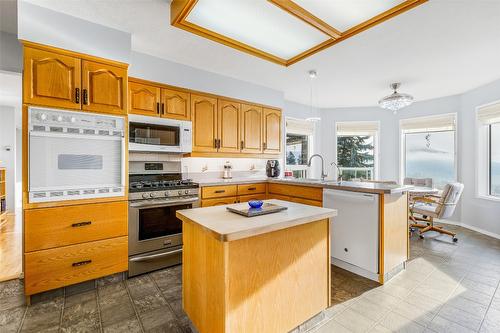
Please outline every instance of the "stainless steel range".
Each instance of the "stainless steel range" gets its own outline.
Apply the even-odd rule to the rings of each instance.
[[[181,263],[182,259],[182,223],[176,216],[176,210],[198,207],[199,203],[199,186],[191,181],[182,179],[182,174],[174,171],[180,168],[180,161],[178,167],[176,162],[131,162],[129,178],[129,277]]]

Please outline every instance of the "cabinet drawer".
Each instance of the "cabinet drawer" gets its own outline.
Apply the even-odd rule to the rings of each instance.
[[[314,206],[322,207],[322,201],[313,200],[301,198],[294,197],[290,197],[289,200],[290,201],[292,202],[304,204]]]
[[[81,205],[39,209],[25,210],[24,214],[25,224],[25,252],[28,252],[75,244],[109,238],[128,235],[128,224],[127,220],[128,210],[128,205],[126,201],[108,203]]]
[[[238,201],[243,203],[252,200],[265,200],[266,198],[266,194],[264,193],[259,193],[261,194],[257,194],[249,195],[239,196],[239,200]]]
[[[207,199],[205,201],[205,199],[201,201],[201,206],[204,207],[216,206],[223,205],[231,204],[239,202],[237,197],[223,197],[225,198]]]
[[[217,186],[203,187],[202,190],[202,199],[216,198],[232,196],[236,196],[237,194],[237,186],[235,185],[228,185],[224,186]]]
[[[266,191],[266,184],[264,183],[260,183],[256,184],[246,184],[238,185],[238,195],[246,195],[260,193],[265,193]]]
[[[25,294],[29,295],[81,282],[128,270],[128,237],[119,237],[111,239],[74,245],[58,248],[33,252],[25,254]]]
[[[291,197],[282,195],[274,194],[269,193],[267,196],[267,199],[274,199],[286,201],[290,201],[290,198]]]
[[[280,184],[270,183],[272,184],[268,184],[269,193],[284,195],[301,198],[313,200],[322,201],[322,188],[313,187],[305,186],[292,185]]]

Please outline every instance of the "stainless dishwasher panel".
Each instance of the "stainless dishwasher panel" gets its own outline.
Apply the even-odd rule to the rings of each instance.
[[[324,207],[338,209],[338,215],[333,220],[331,228],[331,256],[334,258],[376,274],[379,272],[379,195],[374,194],[337,190],[325,189],[323,192],[323,203]]]

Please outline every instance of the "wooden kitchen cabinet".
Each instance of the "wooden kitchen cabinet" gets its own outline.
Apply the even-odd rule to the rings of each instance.
[[[161,92],[161,88],[151,85],[141,83],[133,81],[129,81],[128,86],[129,109],[129,113],[141,115],[152,116],[159,116],[160,114]]]
[[[258,154],[262,152],[262,120],[263,108],[259,106],[253,105],[241,104],[241,127],[240,131],[241,143],[241,152],[246,153],[254,153]]]
[[[224,197],[226,198],[206,199],[202,200],[201,205],[201,207],[206,207],[217,206],[222,205],[233,204],[238,202],[238,198],[236,197]]]
[[[81,59],[74,57],[60,54],[35,48],[24,47],[23,103],[40,105],[76,109],[80,109],[81,89]]]
[[[209,96],[191,94],[191,118],[193,122],[193,135],[192,152],[217,152],[217,99]]]
[[[282,135],[281,130],[281,111],[276,109],[263,108],[263,153],[268,154],[279,154],[281,151],[281,139]]]
[[[126,104],[127,96],[127,69],[115,66],[91,61],[83,60],[82,65],[82,110],[115,114],[127,114]]]
[[[276,199],[294,202],[316,206],[322,206],[323,200],[323,189],[319,187],[305,186],[297,185],[293,185],[274,183],[270,183],[268,186],[268,199]]]
[[[190,101],[190,94],[186,92],[176,90],[161,88],[161,117],[176,119],[181,120],[191,120]]]
[[[238,153],[240,150],[240,104],[236,102],[227,100],[219,99],[218,102],[218,152]]]

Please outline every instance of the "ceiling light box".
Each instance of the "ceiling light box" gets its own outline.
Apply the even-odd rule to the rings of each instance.
[[[423,3],[428,0],[336,0],[332,1],[318,0],[173,0],[171,4],[171,25],[239,50],[284,66],[289,66],[311,55]]]

